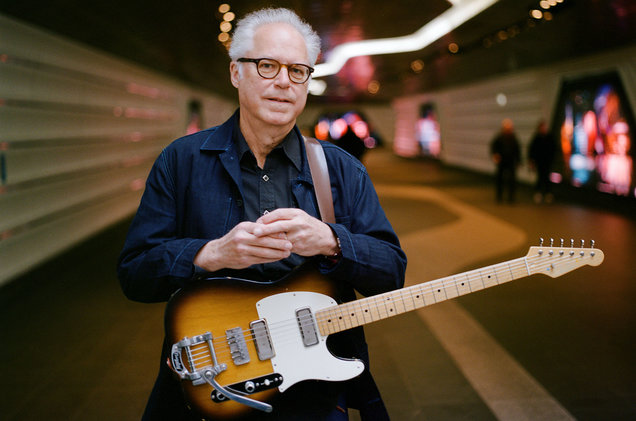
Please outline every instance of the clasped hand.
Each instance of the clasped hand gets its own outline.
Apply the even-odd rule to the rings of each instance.
[[[241,222],[223,237],[209,242],[196,254],[194,264],[208,271],[213,272],[224,268],[241,269],[257,264],[273,262],[283,259],[294,253],[302,256],[331,255],[339,251],[335,234],[329,226],[300,209],[290,208],[284,208],[275,210],[264,215],[254,222]]]

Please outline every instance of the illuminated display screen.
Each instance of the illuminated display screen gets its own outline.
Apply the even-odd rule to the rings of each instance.
[[[418,141],[421,154],[425,156],[435,157],[435,158],[439,157],[441,150],[441,140],[440,129],[436,113],[434,104],[428,103],[421,106],[420,111],[419,118],[417,122],[417,141]]]
[[[563,82],[556,111],[553,132],[560,141],[560,161],[557,168],[556,180],[582,188],[594,189],[606,193],[622,196],[635,197],[634,149],[632,145],[635,127],[633,116],[620,79],[616,72]]]

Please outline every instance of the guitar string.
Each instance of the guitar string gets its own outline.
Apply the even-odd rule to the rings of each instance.
[[[458,282],[456,278],[461,275],[466,277],[466,282],[471,283],[478,279],[482,279],[482,286],[479,290],[483,289],[486,287],[483,281],[484,273],[488,273],[488,269],[495,270],[497,266],[501,266],[505,267],[507,266],[513,276],[512,278],[506,280],[506,282],[516,279],[521,275],[515,274],[512,272],[522,270],[521,276],[528,276],[527,270],[528,268],[525,259],[532,259],[532,257],[526,257],[507,262],[502,263],[478,270],[476,270],[457,275],[451,277],[443,278],[437,281],[431,281],[425,284],[415,285],[420,287],[420,293],[424,298],[424,304],[426,296],[433,296],[434,302],[437,301],[432,284],[437,283],[436,288],[440,294],[442,289],[446,289],[449,285],[457,287]],[[295,340],[297,336],[297,326],[293,323],[293,319],[290,319],[290,323],[286,323],[289,321],[280,321],[282,322],[272,324],[269,331],[276,331],[281,329],[279,328],[288,328],[281,325],[285,324],[293,324],[294,329],[290,332]],[[410,298],[414,301],[412,290],[403,291],[399,294],[391,294],[396,295],[391,302],[401,299],[403,301],[406,295],[404,292],[408,292],[410,294]],[[376,298],[369,301],[373,305],[377,306],[385,299],[380,300],[382,294],[379,296],[369,298]],[[253,341],[254,339],[250,329],[249,331],[243,331],[246,341]],[[224,342],[225,344],[226,352],[231,352],[230,346],[226,344],[224,338],[220,337],[217,342],[221,347]],[[345,330],[360,324],[354,321],[353,326],[351,323],[347,324],[345,316]],[[282,334],[277,334],[277,344],[281,344]],[[431,291],[421,291],[422,288],[430,287]],[[563,257],[563,255],[555,255],[552,260]],[[445,296],[443,300],[449,299],[448,298],[445,290]],[[219,357],[223,355],[223,352],[218,352]],[[362,304],[358,304],[358,306],[362,311]],[[500,283],[496,277],[495,279],[496,284]],[[406,305],[404,305],[405,310],[409,311],[412,309],[407,309]],[[363,320],[362,324],[366,323],[369,321]],[[535,258],[543,258],[540,256],[535,256]],[[389,305],[390,311],[394,309]],[[351,305],[347,306],[348,312]],[[458,296],[461,295],[457,289]],[[311,316],[305,316],[310,319],[311,319]],[[341,317],[343,312],[341,307]],[[344,304],[353,304],[357,302]],[[392,292],[387,294],[395,293],[395,291]],[[526,271],[522,271],[525,267]],[[342,326],[338,327],[342,330]],[[328,310],[327,308],[322,310]],[[342,320],[342,317],[338,318]],[[372,317],[372,321],[374,321]]]
[[[436,280],[371,297],[347,303],[337,307],[323,309],[316,317],[318,324],[326,322],[337,331],[348,329],[365,323],[383,319],[387,317],[463,295],[501,283],[499,279],[504,274],[497,274],[497,265],[509,270],[512,276],[509,280],[515,279],[515,274],[526,267],[521,261],[517,260]],[[356,317],[361,313],[362,320]],[[449,292],[454,294],[449,298]],[[460,287],[466,291],[460,291]],[[479,289],[473,289],[476,285]],[[474,285],[478,280],[479,284]]]
[[[515,275],[512,271],[517,271],[525,266],[524,257],[515,261],[506,262],[479,270],[468,272],[464,274],[460,274],[466,277],[466,282],[470,283],[479,278],[482,282],[482,286],[479,290],[483,289],[487,286],[483,282],[484,272],[487,276],[489,271],[484,269],[490,269],[495,270],[497,266],[501,266],[505,267],[507,266],[513,276],[511,279],[506,280],[505,282],[519,278],[519,274]],[[441,279],[437,281],[438,285],[435,285],[437,289],[437,293],[441,293],[441,289],[446,289],[449,285],[457,287],[458,282],[456,278],[460,275],[454,275],[456,276]],[[420,293],[424,298],[425,303],[425,296],[432,296],[435,302],[436,300],[432,283],[436,283],[435,281],[428,282],[430,283],[420,285]],[[392,301],[393,302],[400,299],[404,301],[405,295],[403,292],[400,294],[392,294],[396,295]],[[347,324],[345,317],[345,329],[361,324],[354,321],[353,326],[351,323]],[[377,306],[380,302],[379,297],[374,300],[371,300],[372,304]],[[245,334],[248,338],[247,340],[253,340],[251,331]],[[273,324],[270,330],[275,331],[283,326],[276,326]],[[295,326],[292,332],[294,339],[297,335],[297,330]],[[412,293],[412,290],[407,291],[410,295],[411,300],[415,300]],[[421,291],[421,289],[426,287],[430,287],[431,291]],[[278,334],[277,343],[281,343],[282,336]],[[528,275],[526,266],[526,271],[522,271],[521,275]],[[362,310],[362,304],[358,304],[358,307]],[[389,311],[393,311],[393,307],[389,306]],[[500,283],[496,277],[495,280],[496,284]],[[410,311],[405,304],[404,309]],[[446,290],[444,300],[448,299],[447,298]],[[461,295],[458,288],[458,296]],[[227,345],[228,352],[230,352],[229,347]],[[348,306],[347,311],[352,307]],[[219,339],[223,342],[223,337]],[[363,323],[367,322],[366,318]],[[381,301],[385,301],[383,297]],[[353,313],[351,317],[355,317]],[[340,313],[343,313],[342,308]],[[306,317],[311,318],[311,315]]]
[[[533,274],[529,272],[530,267],[542,265],[549,271],[563,259],[578,258],[577,253],[587,249],[551,249],[551,253],[547,252],[542,255],[529,256],[460,274],[382,294],[366,299],[351,302],[335,307],[322,309],[317,317],[317,323],[335,321],[334,330],[329,333],[345,330],[358,325],[374,321],[372,314],[369,322],[365,319],[357,324],[347,323],[349,310],[356,306],[361,309],[366,308],[378,308],[384,303],[386,317],[391,316],[391,312],[396,311],[399,307],[393,304],[410,299],[413,303],[412,307],[405,304],[401,308],[408,311],[438,302],[436,292],[441,295],[443,291],[442,301],[504,283]],[[449,297],[446,290],[450,287],[455,287],[457,294]],[[473,282],[482,280],[482,286],[476,290],[472,289]],[[493,273],[495,277],[488,280],[488,287],[484,281],[484,276]],[[501,273],[503,278],[501,282],[497,273],[502,267],[505,271]],[[385,318],[378,309],[378,320]],[[459,287],[460,283],[463,289],[468,288],[468,291],[460,292]],[[432,298],[433,302],[427,304],[427,298]],[[422,305],[416,305],[416,300],[422,303]],[[533,273],[542,273],[540,269]],[[419,297],[415,293],[419,290]],[[366,307],[363,303],[369,303]],[[341,323],[345,323],[344,328]],[[384,302],[385,298],[389,301]],[[509,273],[504,269],[508,269]]]
[[[364,314],[372,307],[379,307],[384,304],[386,316],[380,317],[377,321],[390,316],[394,310],[398,314],[396,302],[408,300],[413,301],[413,308],[403,303],[404,312],[419,308],[415,301],[421,301],[424,306],[437,302],[436,293],[441,294],[444,289],[444,296],[441,301],[445,300],[487,288],[483,277],[487,275],[489,284],[494,280],[492,286],[501,284],[496,272],[498,267],[509,270],[512,277],[506,274],[504,283],[533,274],[528,272],[531,265],[535,266],[534,260],[548,260],[544,263],[549,269],[559,260],[573,257],[569,252],[565,254],[565,250],[574,251],[580,251],[586,249],[557,249],[562,253],[557,253],[524,257],[456,275],[420,284],[410,287],[323,309],[317,311],[316,323],[320,324],[336,316],[338,320],[337,331],[344,330],[374,321],[372,314],[370,322],[364,318]],[[269,326],[270,334],[275,334],[277,345],[281,345],[290,340],[297,340],[299,325],[304,319],[311,320],[314,316],[306,315],[273,323]],[[219,337],[212,340],[220,347],[214,346],[218,361],[232,353],[226,337]],[[199,355],[208,353],[202,357],[193,358],[196,364],[202,359],[208,358],[211,363],[211,356],[205,344],[200,344],[204,348]],[[246,343],[255,341],[252,329],[241,331]],[[355,305],[360,309],[351,313],[351,317],[357,317],[357,311],[367,310],[363,314],[363,320],[353,319],[348,316]],[[449,297],[446,289],[455,286],[458,295]],[[474,291],[470,285],[476,281],[482,281],[481,287]],[[459,283],[464,288],[470,288],[462,294],[459,290]],[[433,303],[427,304],[425,299],[432,297]],[[419,288],[419,294],[414,294]],[[369,304],[364,305],[360,301]],[[496,276],[491,279],[490,275]]]
[[[268,327],[271,332],[281,327],[285,328],[288,326],[279,326],[282,324],[293,323],[294,319],[288,319],[278,322],[269,324]],[[452,285],[456,284],[455,280],[447,278],[444,278],[436,282],[443,282],[442,285],[438,285],[437,287],[445,288],[449,287],[445,283]],[[385,300],[382,298],[386,295],[394,294],[395,290],[390,292],[367,298],[377,302]],[[224,336],[218,336],[213,339],[213,343],[221,344],[226,342],[227,338]],[[251,333],[251,329],[241,331],[246,339],[246,340],[250,340]],[[427,287],[432,288],[431,284],[437,281],[431,281],[424,284],[420,284],[421,288],[425,288]],[[435,292],[431,291],[423,291],[423,294],[433,296]],[[473,278],[467,282],[474,282]],[[481,272],[479,276],[483,276]]]

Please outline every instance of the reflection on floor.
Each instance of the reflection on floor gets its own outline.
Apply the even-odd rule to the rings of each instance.
[[[614,209],[584,207],[558,199],[551,205],[534,205],[528,191],[521,191],[516,205],[496,205],[489,178],[439,166],[435,162],[400,159],[380,149],[364,157],[383,204],[409,256],[407,284],[414,284],[524,256],[539,237],[594,240],[605,253],[605,262],[599,267],[585,267],[555,279],[539,274],[366,326],[374,371],[393,420],[509,420],[562,419],[599,420],[636,419],[636,346],[635,265],[632,255],[636,244],[635,219]],[[114,273],[115,260],[128,225],[124,222],[0,289],[0,322],[3,334],[0,363],[3,381],[0,405],[3,420],[138,420],[158,367],[163,325],[163,304],[140,304],[127,301],[121,293]]]

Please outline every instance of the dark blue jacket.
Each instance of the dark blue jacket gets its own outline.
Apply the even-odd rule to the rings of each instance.
[[[145,302],[166,301],[176,289],[185,286],[198,275],[193,262],[196,253],[210,240],[220,238],[244,219],[243,196],[239,162],[232,134],[238,112],[223,124],[176,140],[162,151],[150,172],[139,208],[130,228],[118,265],[118,274],[124,292],[129,299]],[[372,295],[404,286],[406,258],[378,200],[377,195],[364,166],[357,160],[331,143],[322,142],[329,168],[336,223],[331,225],[340,241],[343,256],[336,266],[322,266],[322,271],[335,280],[346,284],[341,300],[354,299],[353,287],[364,295]],[[320,217],[303,143],[301,172],[291,187],[298,206],[312,216]]]

